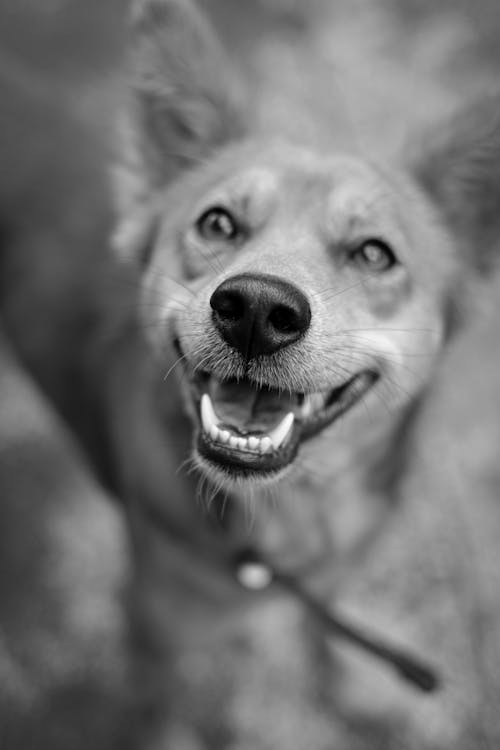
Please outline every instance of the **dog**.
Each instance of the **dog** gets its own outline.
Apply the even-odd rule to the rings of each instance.
[[[144,0],[133,5],[129,104],[121,125],[122,157],[115,179],[119,219],[113,242],[117,255],[138,273],[136,340],[141,339],[139,351],[131,345],[130,333],[115,343],[109,400],[118,462],[124,469],[122,491],[130,502],[136,553],[136,613],[151,642],[168,644],[173,713],[200,738],[214,719],[212,702],[206,717],[187,716],[181,695],[197,694],[196,679],[173,649],[205,664],[207,641],[218,654],[231,642],[230,622],[253,619],[245,603],[274,607],[269,585],[275,571],[285,571],[327,604],[349,596],[360,580],[373,583],[370,567],[391,557],[380,545],[402,520],[400,481],[410,457],[415,417],[451,340],[463,328],[479,282],[496,264],[499,182],[495,161],[499,148],[498,99],[475,104],[435,137],[431,134],[417,157],[407,155],[400,167],[381,166],[368,159],[331,150],[252,131],[252,111],[210,26],[194,4],[174,0]],[[312,690],[317,702],[293,692],[299,717],[312,710],[318,721],[303,734],[303,746],[353,747],[354,737],[370,746],[469,747],[469,729],[440,700],[413,720],[414,704],[392,683],[377,691],[373,675],[356,677],[352,659],[317,647],[323,638],[309,622],[302,635],[316,656],[305,664],[283,646],[291,673],[323,675]],[[215,684],[223,697],[233,666],[220,656]],[[280,610],[273,615],[287,643],[287,617]],[[407,540],[410,558],[415,550],[408,527],[399,537]],[[310,708],[328,693],[328,709]],[[244,588],[265,588],[260,597]],[[221,696],[216,709],[228,712]]]

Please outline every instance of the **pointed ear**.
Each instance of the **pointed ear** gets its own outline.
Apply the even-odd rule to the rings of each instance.
[[[234,77],[234,67],[226,58],[207,20],[191,0],[135,0],[132,6],[129,47],[128,102],[122,124],[122,158],[116,173],[116,190],[119,213],[125,218],[150,203],[152,195],[171,181],[182,170],[203,160],[211,150],[242,135],[244,118],[239,99],[240,86]]]
[[[178,168],[202,158],[207,150],[224,143],[240,133],[241,119],[231,65],[222,51],[208,22],[190,0],[137,0],[133,6],[132,17],[131,83],[135,104],[135,117],[153,183],[165,183]]]
[[[457,242],[467,263],[479,271],[486,271],[500,259],[500,96],[483,99],[469,107],[428,137],[423,149],[424,156],[414,162],[413,172],[418,182],[440,211]]]

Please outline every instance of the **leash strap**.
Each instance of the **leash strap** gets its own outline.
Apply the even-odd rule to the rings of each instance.
[[[264,561],[254,551],[248,550],[241,554],[235,563],[236,576],[243,587],[254,589],[264,588],[273,582],[290,593],[304,605],[329,633],[348,641],[392,666],[400,677],[411,683],[423,692],[430,693],[439,688],[441,682],[436,669],[425,662],[420,658],[388,643],[379,636],[362,629],[346,620],[337,613],[328,609],[305,589],[300,584],[296,578],[278,570]]]
[[[441,680],[436,669],[420,658],[387,642],[378,635],[360,628],[326,607],[301,585],[295,577],[277,569],[265,560],[253,550],[248,549],[241,552],[232,560],[228,560],[224,567],[231,566],[234,577],[244,589],[256,591],[263,590],[270,585],[277,585],[286,591],[303,604],[330,634],[348,641],[393,667],[399,676],[412,684],[423,692],[430,693],[440,688]],[[167,538],[167,543],[190,546],[190,541],[185,531],[175,527],[172,519],[167,519],[160,509],[149,503],[145,503],[142,507],[142,511],[151,524]]]

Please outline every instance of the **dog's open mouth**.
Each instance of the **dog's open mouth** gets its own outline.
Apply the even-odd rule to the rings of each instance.
[[[263,478],[277,473],[294,461],[301,442],[315,435],[332,423],[356,404],[378,380],[379,375],[375,370],[366,369],[355,374],[343,383],[328,391],[313,393],[287,393],[274,388],[259,385],[246,379],[222,381],[207,373],[198,376],[195,385],[195,399],[200,421],[200,429],[197,442],[198,453],[215,468],[221,469],[235,477],[259,476]]]

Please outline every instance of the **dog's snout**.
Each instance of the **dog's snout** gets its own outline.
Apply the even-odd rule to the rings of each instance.
[[[307,298],[299,288],[276,276],[260,274],[240,274],[227,279],[219,285],[212,295],[210,301],[215,325],[228,344],[238,350],[247,358],[263,355],[268,355],[297,341],[308,329],[311,321],[311,311]]]

